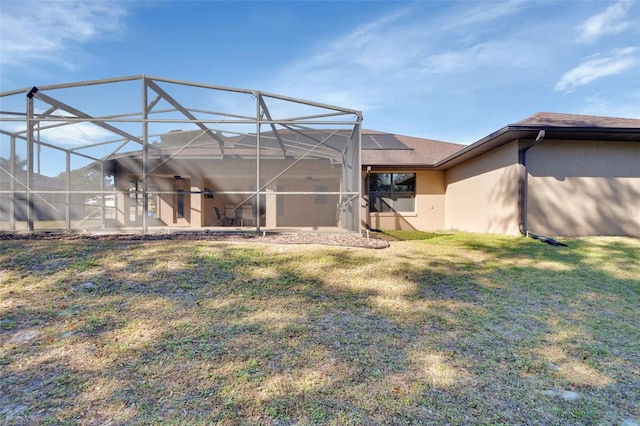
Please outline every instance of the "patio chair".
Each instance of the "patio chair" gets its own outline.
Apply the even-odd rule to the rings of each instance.
[[[227,218],[226,214],[221,214],[217,206],[213,206],[216,214],[217,223],[222,223],[223,226],[227,226],[233,223],[233,219],[231,219]]]
[[[235,224],[237,219],[238,219],[238,214],[234,205],[226,205],[225,208],[225,216],[228,221],[228,225],[233,225]]]

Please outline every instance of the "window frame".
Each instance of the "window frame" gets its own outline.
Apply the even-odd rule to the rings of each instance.
[[[393,215],[397,214],[404,215],[416,215],[417,179],[417,171],[391,172],[381,172],[370,172],[368,182],[367,192],[369,198],[368,209],[368,213],[382,215]],[[413,191],[399,191],[396,184],[394,184],[396,175],[413,175]],[[373,175],[389,175],[388,184],[390,190],[372,190],[371,185]],[[412,199],[412,205],[411,210],[398,210],[399,205],[394,202],[399,199]],[[381,199],[386,198],[391,200],[393,204],[384,203],[390,210],[376,210],[376,199]],[[398,197],[398,194],[409,194],[409,196],[404,196]],[[388,194],[388,197],[382,197],[378,194]]]

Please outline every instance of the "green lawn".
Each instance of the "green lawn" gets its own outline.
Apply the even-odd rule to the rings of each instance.
[[[0,424],[277,424],[541,424],[640,424],[640,239],[598,238],[563,240],[569,247],[554,247],[526,238],[453,233],[407,237],[410,241],[392,241],[389,249],[375,250],[335,247],[208,241],[30,240],[0,241]]]

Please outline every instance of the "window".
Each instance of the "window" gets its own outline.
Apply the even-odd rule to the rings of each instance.
[[[327,204],[328,200],[328,198],[326,194],[316,194],[315,197],[315,203],[316,205]],[[326,192],[328,191],[328,187],[324,185],[316,185],[314,189],[315,192]]]
[[[369,180],[369,212],[415,212],[415,173],[371,173]]]
[[[130,221],[136,221],[138,217],[142,216],[142,202],[143,200],[142,195],[139,191],[139,182],[136,180],[131,180],[129,187],[129,202],[130,200],[129,209],[129,217]]]
[[[276,195],[276,207],[277,217],[282,217],[284,216],[285,206],[285,196],[283,195]],[[284,190],[284,186],[280,185],[279,184],[276,188],[276,193],[283,192]]]
[[[184,190],[179,189],[178,191],[177,189],[177,218],[184,218]]]

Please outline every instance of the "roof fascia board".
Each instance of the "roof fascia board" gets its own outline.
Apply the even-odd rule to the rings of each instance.
[[[524,129],[516,129],[511,126],[506,126],[470,145],[469,145],[434,164],[434,168],[440,168],[457,159],[462,156],[471,153],[471,158],[507,143],[514,139],[518,139],[517,135],[512,138],[507,137],[509,133],[515,130],[526,130]],[[495,145],[490,143],[496,141]],[[485,147],[488,149],[480,149]],[[452,167],[453,165],[444,168]],[[474,151],[478,153],[472,153]]]
[[[590,132],[603,133],[640,133],[640,127],[609,127],[587,126],[563,126],[541,125],[511,125],[506,127],[508,130],[525,130],[538,131],[542,130],[555,132],[576,133]]]
[[[365,170],[368,168],[371,168],[371,170],[396,170],[400,169],[415,170],[440,170],[435,168],[435,166],[426,164],[395,164],[391,165],[387,164],[374,164],[362,163],[362,169]]]
[[[537,133],[541,130],[548,132],[556,132],[565,133],[568,137],[572,133],[587,133],[591,132],[615,134],[630,133],[635,134],[640,133],[640,128],[608,127],[578,127],[558,126],[536,125],[509,125],[456,152],[433,165],[437,169],[447,169],[469,159],[474,158],[493,149],[497,148],[514,140],[521,139],[529,137],[534,138]],[[463,156],[468,157],[459,161],[455,161]],[[555,139],[558,139],[557,135],[553,135]]]

